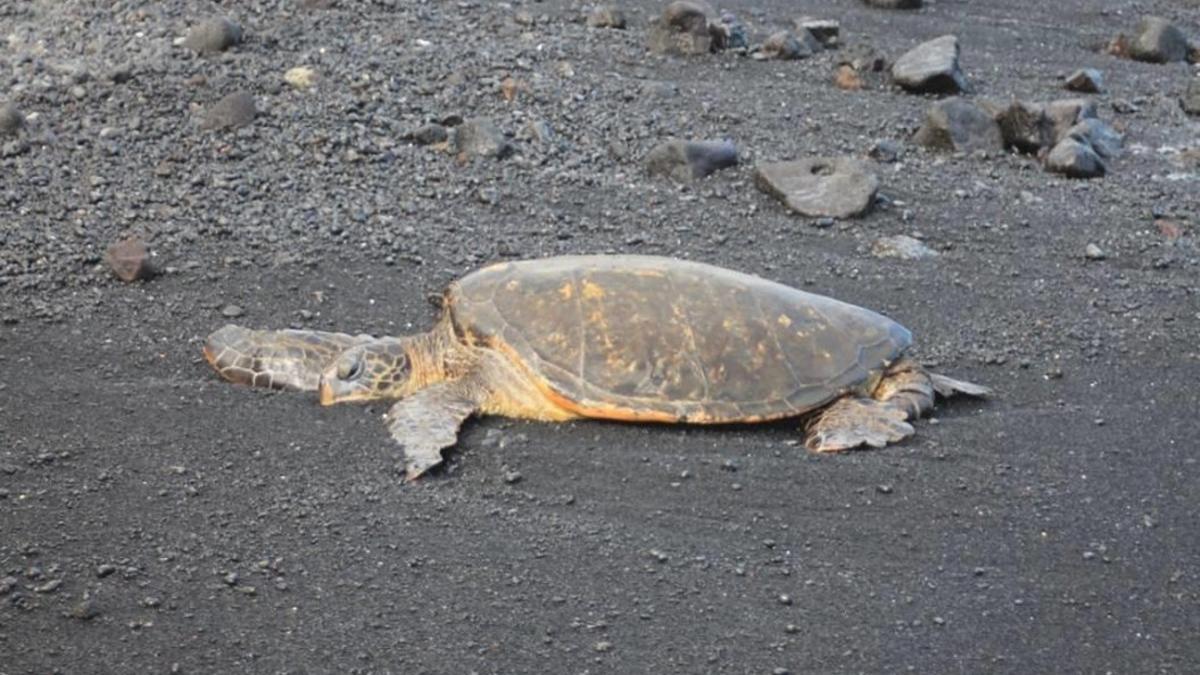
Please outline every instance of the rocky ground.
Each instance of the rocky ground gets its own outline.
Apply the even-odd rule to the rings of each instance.
[[[1196,67],[1138,62],[1104,52],[1111,39],[1153,13],[1200,39],[1196,2],[931,2],[919,11],[881,10],[855,0],[730,3],[753,47],[803,14],[840,21],[842,47],[797,60],[755,59],[743,50],[675,57],[646,49],[660,2],[626,0],[626,29],[590,27],[583,2],[260,0],[251,2],[9,0],[0,12],[0,276],[0,673],[91,672],[1191,672],[1200,658],[1200,480],[1194,388],[1200,379],[1199,219],[1200,121],[1181,106]],[[579,252],[653,253],[718,263],[886,312],[915,331],[917,357],[941,371],[995,387],[993,400],[949,402],[908,441],[881,451],[809,456],[794,426],[696,428],[585,422],[553,425],[485,419],[470,423],[444,469],[414,485],[401,485],[379,406],[320,408],[307,396],[255,392],[219,382],[199,356],[202,337],[227,322],[396,334],[428,326],[430,293],[484,261]],[[832,84],[840,53],[868,42],[891,63],[919,42],[955,33],[972,102],[1054,101],[1079,67],[1103,72],[1096,115],[1125,136],[1103,179],[1076,180],[1045,171],[1037,156],[1006,151],[928,150],[913,139],[934,99],[879,82],[851,92]],[[755,185],[755,164],[817,155],[858,157],[879,179],[872,211],[845,221],[796,215]],[[733,141],[741,163],[695,182],[648,174],[644,158],[667,138]],[[104,251],[129,235],[146,241],[157,276],[126,284],[113,276]],[[482,117],[504,135],[464,146],[452,136]],[[195,25],[223,15],[240,29],[186,37]],[[243,39],[222,51],[195,53],[236,33]]]

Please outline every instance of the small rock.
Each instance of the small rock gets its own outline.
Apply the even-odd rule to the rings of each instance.
[[[1095,103],[1088,99],[1080,98],[1076,99],[1066,99],[1053,101],[1043,106],[1043,112],[1050,125],[1049,139],[1046,145],[1052,145],[1064,139],[1072,127],[1082,120],[1097,117],[1097,111]]]
[[[46,594],[55,592],[63,583],[61,579],[54,579],[48,581],[33,588],[34,592],[41,594]]]
[[[6,576],[0,579],[0,596],[6,595],[19,585],[19,580],[13,576]]]
[[[190,30],[183,43],[185,47],[202,54],[220,52],[240,43],[243,37],[242,29],[238,24],[227,18],[221,17],[208,20],[194,26]]]
[[[16,135],[24,125],[25,121],[24,117],[14,104],[8,103],[0,106],[0,136],[11,135]]]
[[[1067,78],[1065,84],[1065,88],[1072,91],[1087,93],[1103,93],[1103,76],[1100,70],[1092,68],[1085,68],[1076,71]]]
[[[555,134],[552,128],[548,122],[542,119],[533,119],[523,128],[522,137],[543,144],[549,144],[555,141]]]
[[[647,170],[653,175],[667,176],[677,181],[684,182],[701,179],[721,169],[737,165],[738,161],[736,148],[732,141],[685,141],[672,139],[655,146],[646,156],[645,163]]]
[[[503,477],[504,482],[511,485],[518,483],[523,479],[523,475],[521,472],[514,470],[504,470]]]
[[[876,486],[876,491],[881,494],[892,494],[894,491],[894,487],[889,484],[880,484]]]
[[[907,10],[920,9],[923,3],[922,0],[864,0],[865,4],[873,7],[885,9],[896,9]]]
[[[886,66],[886,59],[869,44],[859,43],[844,50],[839,54],[834,73],[834,83],[838,88],[846,90],[859,90],[864,88],[873,80],[877,82],[882,79],[881,75]]]
[[[153,276],[155,271],[151,262],[146,246],[140,238],[131,237],[110,245],[106,250],[105,260],[117,277],[124,282],[149,279]]]
[[[105,563],[98,566],[96,572],[97,577],[102,578],[106,577],[114,573],[118,569],[114,565]]]
[[[292,68],[285,72],[283,78],[285,82],[296,89],[305,90],[310,88],[315,85],[317,78],[317,72],[311,68],[303,66],[298,66]]]
[[[779,199],[795,212],[811,217],[847,218],[862,214],[872,206],[879,184],[878,178],[859,161],[847,158],[828,158],[820,157],[791,161],[762,163],[756,166],[754,173],[755,182],[759,189]]]
[[[733,13],[725,11],[720,14],[719,21],[709,23],[709,32],[712,37],[712,47],[713,51],[745,49],[749,49],[749,37],[747,28]]]
[[[1107,171],[1102,159],[1097,154],[1089,143],[1072,138],[1066,138],[1055,145],[1045,159],[1045,165],[1048,170],[1056,173],[1060,173],[1072,178],[1089,178],[1102,177]]]
[[[204,116],[202,127],[209,130],[228,129],[234,129],[246,126],[253,121],[257,113],[257,107],[253,96],[245,92],[236,92],[226,96],[209,108]]]
[[[1085,248],[1085,257],[1090,260],[1102,260],[1107,257],[1104,251],[1097,245],[1093,243],[1088,243]]]
[[[1102,159],[1112,159],[1118,157],[1121,153],[1123,145],[1123,136],[1108,124],[1096,118],[1085,118],[1067,131],[1067,137],[1088,143]]]
[[[901,56],[892,67],[892,77],[897,84],[908,91],[918,93],[956,94],[966,92],[969,86],[959,67],[959,44],[956,36],[946,35],[924,43]]]
[[[72,619],[83,621],[88,621],[100,616],[101,612],[97,602],[92,598],[85,598],[71,608],[69,615]]]
[[[515,149],[509,140],[490,119],[482,118],[466,119],[457,127],[454,141],[457,154],[464,159],[479,157],[502,159],[511,155]]]
[[[780,604],[787,606],[793,605],[793,600],[790,595],[784,594],[780,594],[777,599]]]
[[[794,27],[797,33],[807,31],[819,43],[825,48],[829,49],[836,48],[840,43],[840,24],[837,20],[819,19],[808,17],[802,17],[794,21]]]
[[[409,139],[419,145],[430,145],[444,142],[448,140],[449,134],[446,128],[439,124],[431,123],[422,126],[405,134],[405,138]]]
[[[1200,115],[1200,77],[1191,79],[1181,100],[1181,105],[1184,111],[1191,115]]]
[[[893,163],[899,161],[903,154],[903,148],[900,143],[890,139],[881,139],[876,141],[869,152],[869,156],[875,160],[884,163]]]
[[[662,54],[681,55],[694,55],[708,53],[713,50],[713,39],[709,29],[707,11],[697,4],[683,0],[678,0],[667,5],[661,16],[653,20],[647,30],[648,47],[653,52]]]
[[[999,127],[1005,147],[1028,153],[1036,153],[1042,148],[1052,144],[1057,141],[1052,123],[1047,116],[1042,105],[1013,100],[1008,107],[995,114],[995,118]]]
[[[927,111],[925,121],[914,137],[917,144],[936,149],[967,152],[978,150],[999,151],[1004,147],[1000,127],[992,115],[968,100],[958,97],[936,102]]]
[[[621,9],[610,6],[602,6],[594,8],[587,18],[587,24],[592,27],[601,28],[626,29],[626,17],[624,13]]]
[[[1189,46],[1186,37],[1180,29],[1163,18],[1155,16],[1145,16],[1140,21],[1135,31],[1135,36],[1128,42],[1128,52],[1131,59],[1155,63],[1166,63],[1184,61],[1188,58]]]
[[[227,304],[221,310],[222,316],[228,318],[236,318],[245,314],[244,309],[235,304]]]
[[[811,46],[802,42],[789,31],[779,31],[769,36],[752,56],[757,59],[794,60],[810,57],[814,52]],[[816,48],[821,49],[819,43]],[[811,34],[806,33],[811,39]]]
[[[593,646],[593,650],[599,653],[607,652],[611,650],[613,646],[612,642],[606,641],[597,641]]]
[[[938,253],[915,238],[905,235],[896,235],[879,239],[872,245],[872,254],[879,258],[896,258],[904,260],[917,260],[938,257]]]

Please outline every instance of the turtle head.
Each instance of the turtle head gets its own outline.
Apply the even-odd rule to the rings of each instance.
[[[341,353],[322,373],[319,388],[321,405],[331,405],[342,402],[400,398],[408,393],[412,371],[404,341],[396,338],[382,338],[349,348]]]

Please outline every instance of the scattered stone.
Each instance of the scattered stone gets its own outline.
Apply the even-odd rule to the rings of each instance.
[[[1200,78],[1192,78],[1188,85],[1180,102],[1183,109],[1186,113],[1193,115],[1200,115]],[[0,122],[1,127],[3,122]]]
[[[52,579],[33,588],[33,592],[41,594],[48,594],[57,591],[63,583],[61,579]]]
[[[898,235],[880,238],[872,245],[872,254],[879,258],[895,258],[905,260],[917,260],[937,257],[939,253],[927,246],[921,241],[906,235]]]
[[[1050,126],[1049,140],[1046,145],[1051,145],[1065,138],[1070,129],[1083,119],[1094,118],[1098,117],[1095,103],[1088,99],[1066,99],[1053,101],[1042,108]]]
[[[6,576],[0,579],[0,596],[4,596],[11,592],[15,588],[17,588],[19,581],[15,576]]]
[[[621,9],[610,6],[601,6],[592,10],[587,19],[587,24],[592,27],[601,28],[626,29],[626,17],[624,13]]]
[[[419,145],[431,145],[446,142],[449,137],[449,133],[446,128],[439,124],[435,123],[431,123],[422,126],[405,134],[405,138]]]
[[[708,53],[713,50],[713,39],[709,29],[707,9],[697,4],[683,0],[678,0],[667,5],[661,16],[653,20],[648,28],[648,48],[655,53],[677,55],[694,55]]]
[[[612,650],[613,644],[609,641],[602,641],[604,640],[596,642],[593,646],[593,650],[596,652],[601,653],[607,652]]]
[[[226,96],[210,107],[204,115],[202,127],[209,130],[232,129],[243,127],[251,123],[257,114],[257,107],[253,96],[246,92],[236,92]]]
[[[703,178],[721,169],[737,165],[738,161],[736,148],[733,142],[728,140],[716,141],[686,141],[672,139],[659,144],[646,155],[645,164],[649,173],[668,177],[680,182],[688,182]]]
[[[0,136],[11,135],[16,135],[24,125],[25,121],[24,117],[14,104],[8,103],[0,107]]]
[[[780,31],[770,35],[752,55],[754,59],[794,60],[806,58],[814,54],[813,48],[799,39],[789,31]],[[806,32],[804,33],[815,42],[815,38]],[[822,49],[821,45],[817,42],[817,49]]]
[[[920,9],[922,6],[922,0],[864,0],[865,4],[873,7],[885,9],[896,9],[907,10]]]
[[[1134,37],[1128,41],[1128,56],[1135,60],[1154,63],[1166,63],[1184,61],[1188,58],[1189,46],[1186,37],[1180,29],[1163,18],[1155,16],[1145,16],[1140,21],[1136,29]]]
[[[1107,257],[1104,251],[1099,246],[1094,243],[1090,243],[1086,245],[1084,254],[1087,260],[1103,260]]]
[[[100,616],[101,612],[97,603],[93,598],[85,598],[74,605],[69,612],[69,617],[76,620],[84,621],[88,621]]]
[[[106,250],[105,259],[115,275],[124,282],[131,282],[151,278],[155,272],[146,247],[143,241],[137,237],[131,237],[112,244]]]
[[[1108,124],[1096,118],[1085,118],[1068,130],[1067,137],[1089,144],[1101,159],[1110,159],[1118,157],[1121,153],[1123,145],[1123,136]]]
[[[719,21],[709,23],[709,31],[713,39],[712,46],[713,51],[726,50],[743,50],[749,48],[749,36],[746,26],[731,12],[726,11],[721,13]]]
[[[115,565],[105,563],[99,565],[96,570],[96,574],[98,578],[104,578],[114,573],[117,569]]]
[[[790,161],[763,163],[756,166],[754,174],[755,182],[759,189],[779,199],[795,212],[811,217],[847,218],[862,214],[872,206],[879,184],[878,178],[867,170],[861,162],[847,158],[827,158],[822,157]]]
[[[1067,78],[1065,84],[1065,88],[1072,91],[1087,93],[1103,93],[1103,76],[1100,70],[1092,68],[1086,68],[1075,71]]]
[[[903,154],[903,148],[900,143],[889,139],[881,139],[876,141],[869,152],[869,156],[874,160],[885,163],[893,163],[899,161]]]
[[[556,137],[553,129],[549,123],[543,119],[535,119],[528,122],[522,130],[521,136],[526,139],[535,141],[542,144],[550,144],[554,142]]]
[[[1104,163],[1088,142],[1072,138],[1066,138],[1055,145],[1046,158],[1045,163],[1047,170],[1065,175],[1072,178],[1092,178],[1104,176],[1107,170]]]
[[[243,308],[235,304],[228,304],[221,309],[221,315],[226,318],[236,318],[241,317],[245,313]]]
[[[802,17],[794,21],[794,28],[797,33],[807,32],[826,49],[838,48],[840,42],[840,24],[837,20],[819,19],[808,17]]]
[[[1001,151],[1004,145],[1000,127],[992,115],[973,103],[963,98],[953,98],[937,102],[928,109],[925,121],[914,137],[915,141],[924,146],[936,149],[967,152],[978,150],[991,151]]]
[[[1056,140],[1052,123],[1047,117],[1042,105],[1013,100],[1008,107],[994,114],[999,128],[1005,148],[1014,148],[1025,153],[1036,153],[1043,147],[1053,144]]]
[[[199,53],[204,54],[220,52],[241,43],[243,34],[241,27],[230,19],[223,17],[208,20],[193,26],[184,40],[183,45],[188,48]]]
[[[957,37],[949,34],[924,43],[901,56],[892,67],[892,77],[897,84],[906,90],[917,93],[957,94],[966,92],[969,88],[965,77],[959,67],[959,46]]]
[[[476,157],[484,157],[502,159],[511,155],[515,149],[512,144],[503,133],[490,119],[484,118],[466,119],[457,127],[454,140],[456,153],[464,160]]]
[[[297,66],[286,71],[283,78],[285,82],[296,89],[305,90],[314,86],[317,79],[317,74],[315,70],[304,66]]]
[[[874,80],[882,80],[881,76],[886,66],[886,59],[871,46],[862,42],[842,51],[839,56],[834,74],[834,83],[838,88],[846,90],[861,90]]]

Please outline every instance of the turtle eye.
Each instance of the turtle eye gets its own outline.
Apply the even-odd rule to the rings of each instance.
[[[337,375],[340,380],[353,380],[360,376],[363,370],[363,359],[360,357],[350,359],[344,359],[339,362]]]

